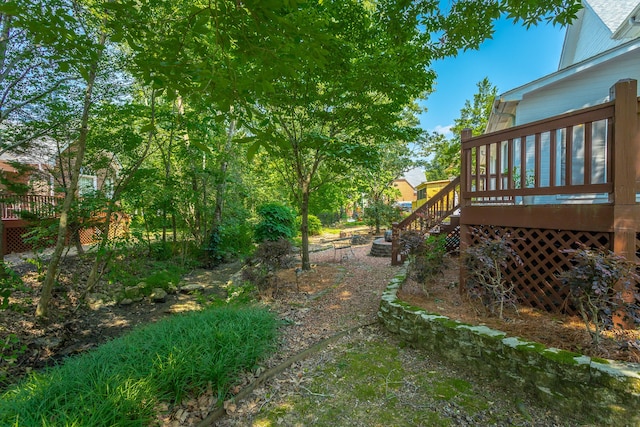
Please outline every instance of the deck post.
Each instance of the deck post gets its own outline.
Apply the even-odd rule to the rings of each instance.
[[[466,272],[463,266],[463,262],[465,250],[471,245],[471,233],[470,228],[464,219],[465,206],[471,205],[468,193],[471,170],[471,161],[470,152],[463,150],[462,146],[465,142],[472,138],[472,129],[466,128],[461,131],[461,151],[460,174],[460,249],[460,258],[461,264],[460,268],[459,285],[460,293],[464,292],[466,280]]]
[[[637,80],[628,79],[618,81],[610,90],[610,98],[615,101],[614,112],[615,116],[613,142],[613,190],[609,200],[614,204],[613,225],[613,251],[631,261],[635,261],[636,245],[636,211],[636,185],[638,148],[640,144],[640,134],[638,124]]]

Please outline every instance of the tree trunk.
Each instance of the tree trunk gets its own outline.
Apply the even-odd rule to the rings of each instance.
[[[214,220],[213,218],[214,230],[222,224],[222,217],[224,205],[224,195],[226,187],[226,176],[228,165],[227,155],[229,155],[233,138],[236,128],[236,120],[233,116],[230,122],[226,140],[224,149],[220,180],[216,188],[216,202],[214,212]],[[230,113],[233,114],[233,107],[230,107]]]
[[[0,279],[8,278],[8,273],[6,269],[6,266],[4,262],[4,255],[6,251],[5,242],[5,232],[4,223],[0,217]]]
[[[102,55],[102,48],[96,60],[92,65],[89,72],[84,97],[80,133],[77,142],[76,158],[72,170],[70,187],[65,196],[60,215],[59,222],[59,228],[55,248],[48,266],[46,276],[43,283],[41,295],[36,310],[36,317],[40,318],[44,318],[48,317],[49,311],[49,304],[51,299],[53,287],[65,245],[65,241],[68,231],[69,214],[78,186],[80,171],[85,153],[88,134],[88,128],[89,114],[92,104],[92,96],[97,73],[98,64]],[[104,47],[106,40],[106,33],[102,32],[100,36],[99,45]]]
[[[302,268],[305,272],[311,269],[309,251],[309,241],[308,224],[309,202],[309,192],[308,188],[303,188],[302,192],[301,215],[301,237],[302,241],[301,248],[301,252]]]

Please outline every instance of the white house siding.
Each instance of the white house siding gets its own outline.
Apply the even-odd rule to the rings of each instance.
[[[634,51],[601,65],[596,66],[565,80],[530,93],[524,96],[518,107],[516,119],[516,124],[523,124],[602,103],[609,100],[609,90],[620,79],[632,78],[640,81],[640,53]],[[604,125],[594,127],[593,141],[594,158],[592,183],[602,183],[605,175],[604,155],[606,147],[604,139]],[[576,129],[574,136],[574,147],[573,164],[574,168],[573,183],[584,183],[580,166],[583,162],[581,129]],[[538,204],[584,202],[600,203],[607,202],[607,198],[603,196],[577,199],[571,196],[548,196],[544,197],[535,197],[533,203]],[[548,134],[542,134],[542,159],[548,158]],[[543,161],[541,173],[542,178],[541,185],[546,186],[549,174],[548,164]],[[533,153],[527,146],[527,170],[533,162]],[[560,183],[564,173],[559,162],[556,178],[556,182]],[[558,143],[558,159],[560,159],[561,147]],[[558,141],[562,140],[559,134]]]
[[[607,28],[599,17],[589,10],[584,16],[584,20],[580,28],[580,34],[578,35],[573,58],[565,58],[565,61],[570,60],[570,63],[566,62],[563,64],[563,68],[577,63],[597,55],[598,54],[604,52],[624,43],[629,40],[613,40],[611,37],[611,31]]]
[[[599,104],[608,101],[610,88],[619,80],[628,78],[640,80],[640,52],[632,51],[608,62],[594,67],[551,85],[525,95],[518,105],[515,124],[519,125]]]

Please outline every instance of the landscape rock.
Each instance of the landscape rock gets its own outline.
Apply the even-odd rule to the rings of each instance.
[[[122,306],[127,306],[133,304],[134,301],[132,299],[128,298],[124,298],[118,303]]]
[[[184,285],[180,287],[180,291],[183,293],[188,294],[192,293],[196,291],[201,291],[205,289],[205,286],[201,284],[190,284]]]
[[[93,310],[97,310],[106,305],[103,301],[107,299],[107,297],[101,294],[97,293],[91,293],[86,296],[86,301],[89,307]]]
[[[134,300],[141,297],[142,296],[142,292],[145,286],[143,282],[135,286],[130,287],[126,287],[124,291],[125,297],[126,298]]]
[[[166,302],[167,298],[167,292],[161,288],[154,288],[150,296],[151,300],[156,303],[162,303]]]

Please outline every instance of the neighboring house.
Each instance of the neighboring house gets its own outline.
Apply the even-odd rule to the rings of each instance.
[[[414,210],[421,206],[428,200],[436,195],[436,194],[450,183],[450,180],[440,180],[434,181],[424,182],[417,186],[416,190],[417,192],[417,200],[413,202],[413,210]]]
[[[397,205],[401,207],[405,210],[410,211],[412,206],[412,203],[416,201],[417,197],[417,186],[421,184],[424,181],[425,175],[423,170],[419,168],[414,168],[404,173],[402,177],[400,177],[392,182],[393,187],[401,192],[395,201]]]
[[[26,150],[19,152],[7,152],[0,155],[0,171],[7,182],[6,186],[0,183],[0,214],[5,231],[2,236],[2,247],[6,253],[26,251],[32,249],[31,245],[25,242],[23,236],[32,225],[26,218],[34,216],[38,218],[55,217],[58,205],[63,201],[64,188],[69,186],[71,169],[73,164],[73,145],[60,147],[52,140],[43,138],[33,144]],[[77,195],[81,197],[98,190],[104,191],[108,197],[112,195],[114,183],[121,166],[112,154],[104,153],[99,155],[108,161],[100,163],[110,165],[93,171],[87,167],[82,168],[79,179]],[[81,243],[91,243],[102,232],[99,225],[83,226],[76,230]],[[110,235],[120,235],[126,232],[126,221],[113,221],[114,224],[109,231]],[[105,220],[99,215],[91,219],[94,224],[101,224]],[[22,187],[18,193],[11,191],[16,187]],[[116,218],[126,218],[117,213]]]
[[[0,170],[8,180],[29,186],[29,195],[46,196],[58,196],[63,195],[63,189],[69,185],[70,179],[70,171],[73,160],[73,145],[69,146],[58,147],[54,140],[42,139],[30,146],[28,150],[20,152],[7,152],[0,155]],[[104,154],[111,157],[113,161],[109,162],[109,167],[93,171],[88,167],[82,167],[78,185],[78,195],[82,196],[98,190],[103,190],[108,193],[112,191],[115,178],[121,166],[112,155]],[[25,166],[25,171],[17,171],[16,163]]]
[[[576,20],[568,27],[563,46],[558,71],[499,95],[495,101],[487,126],[487,133],[493,132],[605,103],[611,99],[610,89],[618,80],[629,79],[640,80],[640,0],[585,0]],[[570,178],[573,183],[583,182],[585,141],[584,128],[574,127],[571,135],[573,152],[570,160],[561,150],[561,144],[557,144],[558,162],[554,171],[558,182],[564,182],[568,178],[565,173],[567,161],[571,161],[573,174]],[[590,166],[591,184],[604,183],[606,171],[607,126],[604,120],[592,124],[590,144],[593,151],[593,162]],[[517,181],[516,186],[533,187],[535,156],[534,142],[530,140],[524,147],[526,155],[520,156],[520,146],[514,146],[511,176]],[[573,203],[576,199],[575,195],[535,196],[519,199],[526,204]],[[550,182],[550,164],[545,162],[541,165],[539,186],[548,186]],[[549,158],[550,134],[541,134],[541,150],[538,156],[543,159]],[[594,194],[588,197],[580,196],[581,200],[589,199],[593,203],[607,203],[607,197],[603,194]],[[501,165],[507,165],[508,144],[501,144]],[[558,137],[564,142],[568,137],[563,134]],[[481,159],[486,159],[486,153],[482,152]],[[501,171],[506,176],[506,168]]]

